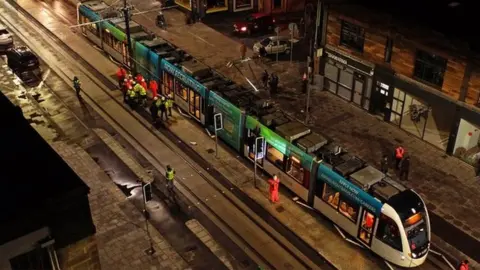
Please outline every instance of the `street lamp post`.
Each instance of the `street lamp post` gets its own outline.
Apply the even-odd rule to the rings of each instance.
[[[151,183],[142,184],[143,202],[143,210],[147,235],[149,239],[149,245],[150,245],[149,249],[145,250],[145,253],[149,255],[153,255],[155,252],[155,250],[153,246],[153,243],[149,229],[148,222],[150,218],[150,213],[148,212],[146,203],[152,199],[151,190]]]

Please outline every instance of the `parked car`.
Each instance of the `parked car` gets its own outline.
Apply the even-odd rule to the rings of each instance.
[[[25,85],[31,87],[35,87],[39,85],[42,80],[39,68],[35,70],[31,70],[23,71],[16,73],[16,74]]]
[[[254,33],[270,32],[274,30],[275,26],[275,19],[270,15],[262,13],[254,13],[245,18],[245,20],[234,23],[234,33],[239,34],[245,34],[250,35]]]
[[[290,54],[291,48],[290,38],[285,36],[272,36],[264,39],[259,42],[255,43],[253,47],[253,51],[256,53],[261,53],[261,48],[264,48],[266,53],[269,54],[277,54],[275,53],[284,54]]]
[[[11,35],[6,28],[6,27],[0,24],[0,53],[5,53],[5,52],[13,47],[13,39]]]
[[[31,50],[26,47],[17,47],[7,51],[7,59],[9,68],[16,73],[29,70],[34,70],[39,69],[39,62],[38,58]]]

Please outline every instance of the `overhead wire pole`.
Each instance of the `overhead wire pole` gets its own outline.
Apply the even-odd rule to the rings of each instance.
[[[129,66],[133,72],[134,70],[135,72],[135,62],[130,60],[130,58],[133,58],[133,49],[131,40],[130,29],[130,12],[132,8],[132,7],[127,5],[127,0],[123,0],[124,5],[123,10],[125,19],[126,33],[127,44],[129,56],[128,59]]]
[[[317,6],[316,19],[316,25],[314,37],[314,45],[310,52],[312,56],[309,60],[313,62],[314,62],[314,58],[315,54],[314,50],[317,50],[318,46],[318,34],[320,23],[322,11],[322,4],[321,0],[318,0]],[[311,86],[307,84],[307,95],[305,113],[305,124],[309,125],[308,124],[309,120],[310,100],[311,90]],[[313,74],[314,72],[313,73],[314,68],[312,66],[311,71],[312,71],[311,78],[311,85],[315,84],[314,83],[314,80],[315,74]],[[310,61],[308,64],[308,69],[310,66]],[[312,42],[310,42],[310,45],[312,45]]]

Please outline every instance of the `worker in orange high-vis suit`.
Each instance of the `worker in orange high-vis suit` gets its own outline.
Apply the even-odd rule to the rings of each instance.
[[[269,189],[270,197],[270,201],[273,203],[275,203],[279,201],[279,189],[280,181],[277,175],[274,174],[272,178],[268,181],[270,186]]]
[[[141,73],[138,73],[135,77],[135,79],[136,83],[140,84],[144,78]]]
[[[119,86],[120,89],[124,89],[123,88],[124,81],[127,75],[127,73],[125,69],[120,64],[118,71],[117,69],[116,75],[118,80]]]
[[[155,79],[151,79],[149,82],[149,87],[147,88],[151,90],[149,91],[152,91],[152,98],[155,98],[157,95],[158,87],[157,83]]]
[[[398,146],[395,150],[396,169],[399,169],[400,163],[401,162],[403,158],[405,153],[405,149],[401,146]]]

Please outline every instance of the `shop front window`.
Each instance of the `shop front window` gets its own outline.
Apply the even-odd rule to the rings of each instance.
[[[348,199],[341,195],[340,200],[339,212],[352,221],[356,223],[358,215],[359,207],[358,205],[352,202]]]
[[[272,146],[267,143],[267,160],[269,161],[277,167],[283,170],[284,164],[284,154],[279,151]]]
[[[461,118],[458,129],[454,149],[454,156],[458,157],[466,162],[476,166],[477,162],[480,157],[480,127]]]
[[[293,156],[292,155],[288,161],[287,173],[291,176],[299,183],[303,185],[304,179],[304,169],[303,169],[301,164],[300,159],[297,158]]]
[[[175,94],[183,99],[184,101],[188,101],[188,92],[189,88],[183,85],[180,81],[176,80],[175,81]]]
[[[234,7],[236,11],[237,10],[241,9],[243,10],[248,9],[253,7],[253,3],[252,0],[236,0],[234,1],[235,5]]]
[[[402,119],[401,124],[401,128],[406,131],[420,138],[423,138],[424,133],[427,119],[428,115],[429,105],[417,99],[410,95],[406,94],[404,103],[404,107]]]
[[[454,119],[453,114],[445,113],[445,108],[437,104],[430,105],[398,89],[395,89],[392,109],[391,122],[396,124],[400,123],[400,127],[410,133],[430,143],[435,146],[444,150],[446,149],[448,142],[450,133],[450,129]]]
[[[391,110],[390,122],[394,124],[399,126],[401,122],[404,106],[405,94],[406,93],[397,88],[395,88],[394,91],[393,99],[392,103]]]
[[[323,192],[322,197],[322,199],[336,209],[338,209],[339,202],[340,198],[340,193],[333,188],[329,185],[325,183],[324,184]]]

